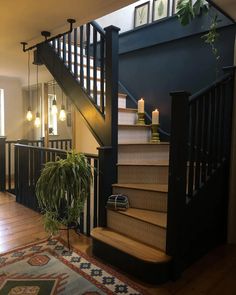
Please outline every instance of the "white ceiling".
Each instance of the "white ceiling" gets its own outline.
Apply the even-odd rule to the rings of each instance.
[[[137,0],[49,0],[0,0],[0,76],[19,77],[25,84],[27,72],[27,53],[23,53],[20,42],[24,41],[32,45],[42,40],[41,33],[44,30],[49,31],[53,34],[63,32],[69,28],[66,21],[68,18],[72,18],[76,19],[76,25],[84,24],[125,6],[136,1]],[[44,75],[46,71],[41,68],[41,74]]]
[[[211,2],[213,2],[224,11],[231,17],[235,20],[236,20],[236,0],[214,0]]]

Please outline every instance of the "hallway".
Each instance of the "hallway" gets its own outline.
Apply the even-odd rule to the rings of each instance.
[[[230,246],[228,245],[219,247],[200,260],[193,266],[188,269],[178,281],[174,282],[170,282],[159,287],[155,287],[137,282],[153,295],[168,295],[172,294],[183,295],[201,295],[199,294],[219,295],[223,294],[228,295],[236,295],[236,246]],[[14,197],[6,193],[0,193],[0,253],[2,253],[25,244],[39,240],[44,239],[48,237],[43,228],[41,215],[23,206],[16,203]],[[79,236],[72,234],[71,243],[73,246],[90,255],[90,251],[91,239],[84,236]]]

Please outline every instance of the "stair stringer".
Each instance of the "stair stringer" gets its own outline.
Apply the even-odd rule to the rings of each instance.
[[[68,68],[58,56],[53,49],[46,43],[37,45],[37,52],[39,60],[44,64],[57,82],[65,94],[70,98],[73,103],[77,108],[85,120],[90,130],[98,142],[102,146],[109,146],[111,142],[110,122],[106,118],[100,111],[96,106],[92,100],[85,91],[76,80]]]

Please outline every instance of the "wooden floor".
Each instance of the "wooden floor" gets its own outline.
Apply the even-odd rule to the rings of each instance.
[[[167,295],[171,294],[184,295],[201,295],[205,294],[214,295],[236,295],[236,246],[224,245],[214,250],[191,267],[183,274],[182,278],[175,282],[170,282],[158,287],[145,284],[130,277],[132,279],[142,287],[146,289],[153,295]],[[46,238],[48,236],[43,229],[41,216],[37,213],[16,203],[12,195],[0,193],[0,253],[31,242]],[[72,233],[71,244],[76,248],[91,255],[91,239],[84,236],[78,236]]]

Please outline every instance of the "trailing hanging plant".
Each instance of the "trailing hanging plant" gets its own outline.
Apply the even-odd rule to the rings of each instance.
[[[198,0],[193,4],[192,5],[192,0],[179,0],[177,6],[177,15],[182,25],[188,25],[195,17],[200,15],[203,11],[203,13],[208,13],[209,9],[209,7],[205,0]],[[201,38],[203,39],[205,43],[210,45],[212,50],[212,52],[216,59],[217,62],[220,58],[218,50],[216,46],[216,43],[219,37],[219,33],[217,31],[217,26],[220,21],[217,14],[214,14],[211,18],[211,22],[210,27],[208,33],[204,34]]]
[[[86,158],[83,154],[77,154],[73,152],[72,153],[68,153],[66,159],[62,159],[58,158],[55,162],[47,162],[36,184],[36,194],[40,208],[44,216],[44,225],[46,231],[52,234],[56,234],[62,224],[68,228],[72,226],[78,226],[79,222],[79,218],[83,210],[84,204],[88,196],[92,176],[91,167]]]

